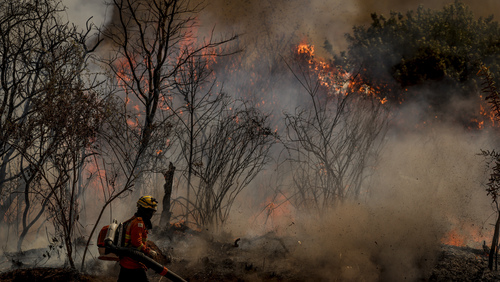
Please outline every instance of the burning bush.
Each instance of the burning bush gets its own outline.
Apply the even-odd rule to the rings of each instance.
[[[480,115],[480,108],[486,106],[479,93],[481,83],[476,74],[483,62],[495,73],[500,71],[500,46],[496,35],[500,33],[500,27],[493,17],[475,19],[474,15],[467,6],[458,1],[439,10],[424,9],[421,5],[416,11],[410,10],[405,15],[393,11],[387,18],[382,15],[372,14],[372,22],[369,27],[359,26],[354,28],[353,33],[347,36],[349,47],[345,54],[347,59],[338,59],[345,64],[350,64],[355,68],[360,70],[360,75],[366,79],[368,86],[390,88],[385,94],[390,101],[396,104],[414,101],[424,104],[428,114],[426,120],[437,115],[441,120],[445,120],[447,113],[452,113],[452,119],[467,127],[471,125],[471,120],[477,120],[476,129],[482,121],[489,122],[489,115]],[[457,107],[456,100],[467,100],[468,102]]]

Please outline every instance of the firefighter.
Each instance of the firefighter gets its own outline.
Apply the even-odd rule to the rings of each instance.
[[[132,218],[123,223],[124,237],[124,246],[136,249],[155,259],[157,253],[149,247],[147,245],[148,230],[152,229],[151,219],[157,209],[158,202],[150,196],[142,196],[137,203],[137,211]],[[122,256],[124,257],[120,257],[120,271],[118,279],[118,282],[131,281],[136,282],[149,281],[146,273],[147,267],[143,264],[136,261],[128,257]]]

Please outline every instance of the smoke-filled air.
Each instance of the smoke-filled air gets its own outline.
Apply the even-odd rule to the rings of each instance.
[[[128,275],[146,275],[150,281],[166,280],[177,281],[494,281],[500,278],[496,260],[500,223],[500,156],[499,151],[500,95],[496,88],[500,75],[500,26],[497,21],[498,1],[409,0],[213,1],[127,0],[98,1],[56,0],[4,0],[0,8],[0,281],[19,281],[28,277],[60,277],[61,281],[115,281]],[[136,225],[144,233],[133,233]]]

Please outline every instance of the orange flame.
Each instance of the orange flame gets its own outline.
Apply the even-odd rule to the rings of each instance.
[[[489,241],[490,239],[485,233],[483,229],[473,224],[472,225],[468,225],[464,223],[459,223],[457,227],[456,225],[453,229],[449,230],[441,240],[441,243],[448,245],[456,246],[461,247],[467,246],[478,247],[482,245],[484,241]]]
[[[457,230],[450,230],[441,241],[442,243],[447,245],[458,246],[460,247],[465,246],[465,240],[464,236],[458,233]]]
[[[387,103],[388,99],[382,95],[381,89],[367,85],[358,75],[354,76],[349,72],[342,69],[338,66],[336,66],[324,59],[315,57],[315,50],[314,46],[306,43],[300,43],[296,48],[296,52],[299,57],[307,63],[310,71],[316,74],[320,82],[321,86],[325,87],[329,93],[348,95],[350,93],[356,93],[361,94],[378,99],[381,104]]]

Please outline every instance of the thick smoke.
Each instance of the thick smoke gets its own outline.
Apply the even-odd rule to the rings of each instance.
[[[282,223],[273,225],[271,229],[284,238],[292,238],[292,251],[282,263],[296,265],[309,270],[326,281],[333,281],[335,277],[342,281],[415,281],[429,276],[440,251],[440,246],[452,231],[465,240],[461,243],[478,248],[483,240],[490,240],[494,218],[488,218],[493,212],[490,206],[491,200],[487,197],[482,183],[486,179],[484,161],[478,154],[481,148],[486,148],[492,145],[487,133],[473,133],[456,126],[434,126],[413,132],[392,132],[388,134],[386,147],[377,169],[377,179],[371,182],[370,190],[356,201],[349,201],[321,219],[301,213],[292,213],[281,216]]]
[[[415,10],[422,4],[424,8],[435,9],[441,9],[446,5],[454,2],[450,0],[410,0],[406,1],[388,0],[383,1],[371,0],[357,0],[353,1],[341,0],[333,0],[329,1],[321,0],[304,1],[296,0],[287,1],[283,0],[273,1],[256,0],[242,1],[217,0],[205,2],[206,6],[201,17],[203,22],[217,27],[221,31],[235,32],[243,34],[248,38],[248,42],[257,42],[271,38],[279,38],[284,35],[291,36],[307,37],[316,46],[323,46],[325,40],[329,41],[333,46],[335,53],[346,49],[345,34],[352,31],[353,26],[370,24],[371,20],[370,14],[374,13],[388,15],[392,11],[400,12],[404,14],[409,10]],[[487,17],[500,8],[500,2],[492,0],[481,1],[481,5],[472,0],[464,1],[477,16]]]
[[[73,23],[82,29],[86,27],[87,22],[92,23],[99,27],[105,24],[106,20],[107,6],[103,0],[88,0],[84,1],[76,0],[63,0],[62,3],[67,8],[66,12],[68,16],[69,21]]]
[[[322,218],[295,210],[281,198],[274,199],[279,207],[269,214],[263,205],[245,206],[239,202],[234,209],[228,229],[234,238],[241,237],[237,252],[241,257],[239,261],[257,264],[263,268],[294,273],[323,281],[417,281],[428,278],[439,255],[441,245],[452,232],[464,239],[463,244],[479,248],[483,240],[490,240],[494,217],[488,218],[493,212],[490,206],[491,201],[487,196],[481,183],[486,179],[484,161],[478,154],[481,148],[493,146],[487,132],[471,132],[457,126],[445,125],[407,131],[402,135],[400,131],[388,133],[386,148],[377,167],[377,177],[371,182],[370,189],[357,200],[350,200],[333,211],[325,213]],[[192,243],[182,243],[175,246],[179,252],[188,254],[189,261],[196,262],[207,256],[209,248],[197,239]],[[242,202],[249,204],[255,199],[255,203],[264,201],[254,189],[247,192]]]
[[[370,14],[375,13],[387,15],[392,11],[404,13],[409,10],[415,10],[419,5],[431,9],[440,9],[444,6],[454,1],[448,0],[410,0],[406,1],[388,0],[383,1],[367,0],[357,0],[353,1],[341,0],[318,0],[306,1],[294,0],[288,1],[284,0],[270,1],[259,0],[237,1],[221,0],[207,1],[190,1],[194,5],[204,7],[200,17],[204,26],[208,31],[215,27],[217,32],[225,32],[241,34],[248,39],[247,43],[280,38],[284,35],[291,36],[307,37],[315,46],[323,46],[325,39],[333,45],[335,53],[346,49],[344,35],[352,30],[353,26],[369,24],[371,20]],[[82,1],[74,0],[64,0],[63,4],[68,7],[67,13],[70,20],[79,26],[84,27],[87,20],[92,16],[92,22],[99,26],[104,24],[112,18],[112,11],[109,11],[105,1],[97,0]],[[486,17],[500,9],[500,2],[493,0],[483,0],[479,6],[474,0],[463,0],[465,4],[469,6],[476,16]]]
[[[428,126],[418,130],[398,128],[389,132],[386,138],[386,146],[376,170],[376,177],[359,200],[349,202],[320,219],[310,215],[294,213],[292,207],[270,228],[285,238],[292,238],[289,256],[281,261],[285,265],[305,265],[328,281],[337,276],[343,281],[388,281],[417,280],[428,274],[436,258],[442,240],[449,231],[457,228],[461,231],[472,230],[487,238],[491,235],[490,222],[486,222],[491,213],[490,202],[481,183],[485,181],[484,160],[478,154],[481,149],[493,149],[495,144],[490,140],[487,131],[471,132],[458,126],[441,124],[437,126]],[[207,31],[216,26],[216,32],[242,34],[249,50],[260,44],[283,40],[294,44],[306,36],[316,46],[322,46],[326,39],[333,45],[336,52],[346,49],[344,34],[350,32],[354,25],[369,24],[370,13],[387,14],[392,10],[403,12],[416,9],[421,3],[425,8],[440,9],[451,1],[436,0],[386,1],[365,0],[349,1],[298,1],[239,1],[216,0],[207,2],[200,19]],[[256,236],[258,231],[266,232],[266,224],[253,219],[264,207],[244,205],[251,203],[262,203],[266,196],[256,195],[256,189],[245,192],[243,203],[236,203],[229,228],[235,236]],[[464,1],[478,16],[486,16],[500,7],[500,3],[490,0],[478,5],[472,0]],[[396,118],[407,120],[407,124],[418,123],[419,105],[407,105],[401,112],[413,114]],[[194,260],[204,255],[204,245],[198,242],[196,248],[178,247],[193,250],[187,253]],[[471,240],[464,243],[475,246],[478,242],[468,234],[463,234]],[[226,82],[226,89],[231,89],[230,82]],[[280,93],[290,93],[289,88]]]

